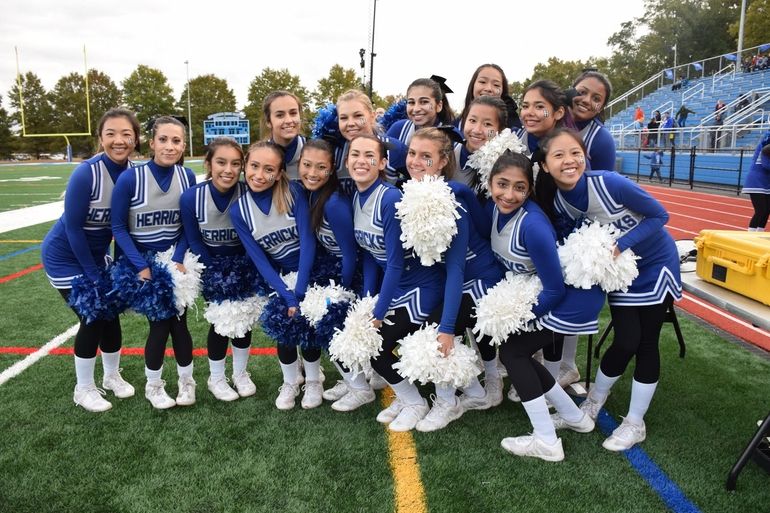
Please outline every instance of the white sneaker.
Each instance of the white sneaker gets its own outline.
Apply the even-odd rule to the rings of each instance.
[[[595,400],[592,396],[590,390],[586,398],[578,407],[589,416],[592,420],[596,421],[599,413],[603,406],[606,401],[606,397],[604,400],[600,401]]]
[[[307,381],[302,388],[304,392],[301,402],[302,409],[310,409],[315,408],[321,405],[323,401],[323,387],[320,381]]]
[[[624,451],[630,449],[636,444],[646,440],[646,427],[644,421],[640,424],[636,424],[624,418],[623,422],[613,431],[612,435],[605,440],[602,445],[606,449],[612,451]]]
[[[330,401],[337,401],[343,397],[348,393],[349,389],[346,383],[342,380],[338,380],[335,385],[331,388],[324,391],[322,395],[323,399]]]
[[[151,403],[154,408],[159,409],[167,409],[176,405],[175,400],[168,395],[165,390],[166,381],[159,379],[155,380],[148,380],[145,386],[145,396]]]
[[[508,392],[507,396],[510,401],[517,403],[521,402],[521,400],[514,386],[512,385],[511,385]]]
[[[289,410],[295,407],[295,400],[299,393],[299,385],[284,382],[279,388],[279,394],[275,401],[275,406],[280,410]]]
[[[589,415],[584,412],[580,421],[573,423],[569,422],[563,418],[557,413],[551,415],[551,418],[554,424],[555,429],[569,429],[581,433],[587,433],[592,431],[595,427],[595,422]]]
[[[578,370],[574,368],[568,366],[562,365],[559,370],[557,382],[561,388],[565,388],[571,384],[577,382],[580,378],[580,374]]]
[[[242,397],[248,397],[254,395],[256,392],[256,387],[250,377],[250,372],[245,371],[240,374],[232,376],[232,381],[239,396]]]
[[[557,442],[550,446],[540,439],[533,435],[504,438],[501,442],[501,446],[507,451],[518,456],[536,457],[548,461],[558,462],[564,460],[564,453],[561,438],[557,438]]]
[[[345,412],[352,411],[364,405],[374,401],[376,396],[373,390],[369,389],[358,390],[356,389],[349,389],[348,393],[339,399],[332,403],[331,408],[336,411]]]
[[[502,377],[497,377],[495,378],[485,378],[484,387],[490,402],[491,407],[499,406],[503,400],[503,381]]]
[[[84,386],[76,385],[73,396],[74,403],[79,406],[82,406],[86,411],[93,412],[103,412],[111,409],[112,404],[104,398],[106,392],[96,387],[94,384]]]
[[[388,424],[388,429],[395,432],[406,432],[415,428],[418,422],[424,418],[428,413],[430,408],[426,400],[424,398],[422,404],[409,405],[405,405],[394,420]]]
[[[121,373],[122,369],[118,369],[118,371],[116,372],[104,375],[102,383],[105,390],[112,390],[115,396],[121,399],[131,397],[135,395],[135,388],[121,377]]]
[[[469,396],[464,393],[458,397],[458,401],[463,410],[463,411],[474,410],[486,410],[493,406],[490,400],[490,395],[488,392],[483,396],[478,398]]]
[[[377,373],[374,371],[372,371],[371,377],[369,380],[370,385],[373,390],[382,390],[389,386],[388,382]]]
[[[229,402],[239,398],[239,394],[228,384],[228,379],[224,376],[220,376],[216,378],[209,376],[207,383],[209,391],[213,394],[216,399]]]
[[[192,377],[180,377],[178,381],[178,394],[176,400],[176,404],[180,406],[189,406],[195,404],[196,400],[196,383]]]
[[[439,430],[444,428],[451,422],[460,418],[464,411],[463,407],[460,401],[456,400],[455,404],[451,404],[438,397],[434,397],[432,407],[425,417],[418,421],[415,428],[421,432],[429,432]]]
[[[405,405],[402,403],[398,397],[395,397],[390,405],[386,408],[379,412],[376,418],[377,422],[388,424],[394,420],[399,414]]]

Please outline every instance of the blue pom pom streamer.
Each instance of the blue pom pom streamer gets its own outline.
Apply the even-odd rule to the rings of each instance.
[[[288,307],[286,302],[278,295],[271,297],[264,309],[260,318],[260,323],[264,333],[275,340],[279,344],[290,347],[312,348],[316,347],[316,338],[313,329],[305,318],[297,312],[292,318],[287,316]]]
[[[252,296],[257,292],[261,278],[251,260],[246,255],[235,255],[233,256],[215,256],[212,260],[212,264],[203,271],[202,278],[202,291],[205,301],[220,303],[225,300],[242,300]]]
[[[145,254],[146,261],[150,262],[150,270],[153,280],[143,281],[138,278],[136,271],[124,255],[120,258],[112,271],[113,288],[119,300],[129,305],[131,309],[146,316],[149,320],[154,321],[169,319],[177,315],[174,297],[174,287],[172,277],[166,268],[157,262],[153,253]]]
[[[332,337],[335,332],[335,328],[342,329],[351,303],[347,301],[329,304],[327,300],[328,311],[318,323],[315,327],[315,346],[327,350]]]
[[[310,283],[317,284],[325,286],[329,285],[332,280],[337,284],[341,283],[342,263],[341,259],[329,253],[323,248],[319,247],[316,252],[316,259],[311,270]]]
[[[318,139],[323,139],[335,146],[340,146],[345,141],[339,130],[339,125],[336,105],[330,103],[319,109],[316,115],[314,125],[312,131],[312,137]]]
[[[84,275],[79,276],[73,279],[68,303],[78,314],[88,325],[96,320],[114,320],[122,310],[121,303],[117,293],[112,290],[113,286],[109,271],[105,269],[99,269],[98,279],[94,282]]]
[[[386,133],[394,123],[400,120],[407,119],[406,108],[406,100],[403,99],[390,106],[383,115],[380,121],[380,123]]]

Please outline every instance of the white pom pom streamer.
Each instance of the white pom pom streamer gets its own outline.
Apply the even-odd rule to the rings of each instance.
[[[342,330],[337,329],[329,344],[329,354],[331,358],[336,360],[355,373],[362,372],[369,366],[370,359],[378,355],[382,348],[382,338],[378,330],[371,324],[374,319],[373,311],[377,300],[377,296],[373,297],[367,296],[353,303],[349,311]]]
[[[201,291],[201,275],[206,266],[200,261],[198,255],[186,249],[183,260],[184,273],[179,270],[176,263],[172,261],[172,257],[175,250],[175,245],[165,251],[158,253],[156,257],[159,262],[167,268],[172,278],[174,285],[174,293],[175,305],[179,315],[182,315],[186,307],[192,306]]]
[[[236,301],[226,300],[218,303],[214,302],[207,304],[204,313],[205,319],[213,326],[216,333],[229,338],[240,338],[245,336],[248,331],[252,329],[257,322],[267,301],[265,297],[256,295],[245,299]]]
[[[408,180],[403,187],[403,197],[396,205],[396,216],[401,222],[401,239],[405,250],[413,249],[423,265],[430,266],[441,260],[441,256],[449,246],[453,237],[457,234],[456,220],[461,216],[456,210],[460,206],[450,188],[442,178],[427,175],[421,180]]]
[[[345,301],[353,301],[356,297],[355,293],[346,289],[340,285],[336,285],[333,281],[327,286],[314,285],[307,290],[305,297],[299,304],[300,311],[308,320],[311,326],[315,327],[327,313],[329,305]]]
[[[498,345],[505,341],[510,335],[522,331],[531,331],[538,328],[530,323],[536,319],[531,307],[537,304],[538,295],[542,289],[542,284],[536,275],[524,275],[508,272],[503,280],[489,290],[487,294],[479,300],[476,310],[477,323],[473,331],[478,335],[485,335],[490,337],[493,344]]]
[[[469,156],[467,165],[477,170],[479,177],[479,182],[489,197],[488,184],[491,171],[494,164],[504,151],[509,150],[516,153],[528,154],[528,147],[519,139],[520,138],[507,127],[495,137],[487,142],[478,150]]]
[[[481,367],[476,352],[471,348],[462,344],[460,336],[456,338],[454,347],[448,356],[444,356],[440,350],[440,344],[437,339],[438,333],[438,326],[433,323],[423,327],[401,340],[399,349],[400,361],[394,364],[394,369],[411,383],[418,381],[424,384],[431,382],[440,385],[461,388],[468,386],[471,380],[481,372]]]
[[[638,275],[636,263],[637,256],[630,250],[623,251],[616,259],[613,254],[617,237],[621,234],[619,230],[611,225],[601,225],[597,223],[586,223],[569,235],[563,244],[558,248],[558,252],[566,284],[579,288],[588,289],[595,285],[599,285],[607,292],[618,290],[626,291],[628,287]]]
[[[293,291],[296,287],[297,280],[298,274],[297,272],[288,272],[290,273],[280,275],[282,279],[287,286],[289,290]]]

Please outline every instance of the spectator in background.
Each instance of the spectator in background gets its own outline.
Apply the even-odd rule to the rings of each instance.
[[[653,114],[650,121],[647,126],[649,133],[648,138],[649,146],[653,148],[657,146],[658,142],[658,137],[659,129],[661,122],[661,116],[660,111],[656,110]]]
[[[664,136],[664,138],[661,142],[661,146],[665,146],[665,142],[666,140],[670,141],[670,145],[673,146],[675,141],[674,122],[670,112],[667,111],[663,113],[663,119],[661,128],[661,132]]]
[[[724,115],[726,110],[726,106],[720,98],[717,103],[715,109],[715,114],[712,125],[715,127],[711,133],[711,147],[716,150],[719,142],[719,129],[724,123]]]
[[[635,111],[634,114],[634,128],[636,129],[640,129],[643,127],[644,119],[644,113],[640,106],[637,106]]]
[[[663,149],[659,149],[655,151],[649,156],[644,154],[644,158],[650,160],[650,173],[649,178],[651,182],[655,174],[661,183],[663,183],[663,179],[660,170],[663,164]]]
[[[734,109],[734,112],[738,112],[746,107],[750,104],[749,95],[747,92],[743,92],[745,93],[742,93]]]
[[[685,127],[687,118],[690,113],[695,114],[695,111],[690,110],[683,104],[682,104],[676,114],[676,119],[678,127]]]

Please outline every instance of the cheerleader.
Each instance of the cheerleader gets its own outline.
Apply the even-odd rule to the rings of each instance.
[[[328,142],[320,139],[307,140],[301,155],[299,172],[301,181],[308,193],[310,205],[310,217],[313,230],[323,250],[339,260],[341,273],[334,281],[347,289],[353,289],[353,282],[358,266],[357,246],[354,233],[352,208],[350,199],[338,190],[339,182],[334,171],[334,150]],[[363,405],[374,401],[375,395],[364,374],[353,372],[334,362],[343,379],[331,388],[323,392],[323,398],[334,403],[330,406],[337,411],[352,411]]]
[[[112,188],[119,175],[130,165],[129,156],[139,144],[139,124],[133,112],[115,107],[106,112],[99,121],[97,133],[103,152],[81,163],[73,172],[66,189],[64,199],[64,213],[46,236],[42,245],[42,262],[49,281],[70,305],[74,279],[88,280],[88,285],[98,291],[112,237],[110,222]],[[94,376],[97,348],[101,350],[104,373],[102,384],[104,390],[112,390],[118,399],[134,396],[135,389],[120,376],[120,352],[122,341],[120,322],[117,314],[110,320],[98,318],[90,321],[75,310],[80,322],[74,345],[76,382],[73,398],[75,403],[92,412],[102,412],[111,408],[112,404],[102,397],[106,393],[95,385]]]
[[[415,131],[421,128],[443,125],[452,125],[454,117],[446,94],[452,92],[444,82],[442,77],[434,76],[430,78],[421,78],[413,81],[407,89],[406,108],[407,119],[396,121],[388,130],[387,134],[390,138],[399,140],[407,147]]]
[[[594,427],[594,421],[580,410],[562,388],[557,384],[549,371],[532,357],[538,350],[554,345],[558,335],[554,330],[570,323],[588,330],[596,329],[598,309],[583,311],[575,308],[575,301],[569,298],[563,279],[557,251],[555,232],[549,220],[532,198],[533,188],[533,174],[531,162],[521,154],[505,151],[495,163],[490,173],[489,188],[494,205],[491,235],[491,244],[496,256],[508,270],[516,274],[536,274],[543,286],[532,311],[542,328],[514,333],[500,346],[500,358],[533,426],[533,435],[506,438],[501,441],[502,448],[516,455],[536,457],[549,461],[561,461],[564,457],[561,439],[557,437],[546,399],[554,406],[567,427],[579,432],[590,432]]]
[[[754,210],[754,214],[751,219],[749,224],[748,231],[764,231],[770,212],[770,132],[765,134],[756,149],[752,161],[752,165],[744,183],[742,194],[749,194]]]
[[[374,326],[379,329],[383,339],[382,350],[371,362],[373,369],[388,382],[396,394],[396,398],[391,405],[377,415],[377,421],[388,424],[391,431],[410,431],[428,413],[429,407],[416,386],[400,376],[392,365],[399,360],[393,352],[399,340],[417,330],[441,301],[444,273],[435,266],[430,268],[423,267],[415,256],[406,255],[400,240],[401,230],[396,214],[395,204],[402,198],[400,191],[383,180],[387,162],[384,144],[379,138],[363,135],[352,140],[346,164],[357,189],[353,200],[355,235],[357,243],[364,249],[364,294],[379,294],[374,310]],[[378,266],[385,272],[379,288],[375,284]]]
[[[630,248],[640,258],[637,262],[639,274],[626,292],[618,291],[608,294],[615,335],[613,342],[603,357],[593,385],[580,408],[595,420],[611,389],[624,372],[631,359],[636,358],[629,411],[622,423],[602,445],[610,451],[625,451],[646,438],[644,416],[651,403],[660,375],[659,335],[666,313],[673,301],[682,298],[678,253],[672,238],[663,227],[669,218],[665,209],[641,187],[624,177],[612,172],[585,170],[585,150],[581,136],[572,130],[560,129],[554,131],[540,142],[545,158],[542,172],[538,175],[537,191],[542,204],[554,209],[554,215],[560,222],[573,223],[582,218],[615,225],[623,234],[617,240],[615,255]]]
[[[262,137],[283,147],[285,154],[285,168],[289,180],[298,180],[298,168],[301,152],[306,139],[300,133],[302,125],[302,104],[299,98],[291,92],[279,90],[272,92],[263,100],[260,133]]]
[[[245,256],[245,252],[230,219],[229,209],[245,192],[246,186],[239,179],[243,165],[243,149],[233,138],[219,137],[210,142],[204,161],[206,176],[205,181],[190,188],[181,195],[180,204],[183,226],[190,248],[206,266],[206,272],[222,272],[217,267],[217,257]],[[247,370],[251,340],[251,330],[242,337],[232,338],[233,366],[232,379],[235,391],[228,383],[225,373],[225,361],[228,344],[228,337],[218,334],[213,325],[208,329],[207,344],[210,374],[207,384],[210,391],[217,400],[228,401],[256,394],[256,388]]]
[[[181,166],[185,147],[185,126],[173,117],[161,116],[152,125],[150,146],[154,154],[151,161],[122,173],[115,185],[112,196],[112,227],[116,241],[130,266],[141,281],[153,280],[149,258],[176,245],[172,259],[181,273],[186,271],[182,264],[187,245],[183,232],[179,204],[181,194],[196,182],[192,170]],[[195,382],[193,378],[192,339],[187,326],[186,311],[179,315],[172,315],[167,318],[152,320],[148,315],[149,331],[145,346],[145,373],[147,380],[144,395],[156,409],[166,409],[176,405],[187,406],[195,403]],[[178,374],[178,394],[175,401],[166,392],[162,375],[164,354],[169,333],[172,339]],[[163,305],[175,309],[174,305]]]
[[[380,137],[387,147],[386,172],[386,180],[395,184],[405,173],[405,164],[406,146],[398,140],[380,134],[380,129],[376,122],[374,109],[370,99],[360,90],[351,89],[342,94],[338,99],[336,104],[338,124],[338,129],[344,140],[335,150],[335,161],[337,165],[336,173],[340,181],[340,187],[341,191],[352,197],[356,188],[348,168],[346,156],[348,155],[350,142],[355,138],[361,135],[367,135]]]
[[[463,124],[462,121],[466,118],[472,102],[476,99],[482,96],[489,96],[499,98],[503,101],[506,107],[506,114],[507,124],[504,126],[514,129],[522,127],[518,116],[516,103],[510,95],[508,81],[504,72],[500,66],[495,64],[483,64],[476,69],[469,83],[466,94],[463,109],[456,121],[456,126],[462,129]]]
[[[501,99],[490,96],[481,96],[471,102],[462,119],[462,131],[466,140],[465,144],[456,143],[454,149],[458,172],[454,175],[456,180],[478,191],[480,186],[477,171],[467,164],[469,157],[492,139],[507,126],[507,112],[505,103]]]
[[[249,192],[231,207],[232,222],[250,258],[263,278],[286,306],[285,318],[271,320],[279,329],[284,325],[301,325],[298,310],[299,300],[306,291],[315,254],[315,240],[309,220],[307,201],[299,184],[289,181],[284,165],[284,153],[282,147],[268,140],[251,144],[246,154],[245,175]],[[296,341],[283,336],[276,342],[283,379],[275,405],[280,410],[291,410],[300,391],[299,384],[301,380]],[[320,375],[320,349],[307,347],[301,350],[305,376],[304,394],[300,405],[307,410],[321,405],[323,392]],[[278,273],[297,272],[296,286],[291,290]],[[263,313],[263,330],[265,322]]]
[[[481,219],[474,221],[474,217],[486,217],[472,190],[463,184],[451,180],[456,165],[451,141],[444,131],[436,128],[427,128],[416,131],[410,143],[406,161],[411,179],[420,180],[426,175],[444,176],[460,207],[457,211],[461,217],[456,221],[457,231],[443,257],[447,277],[444,289],[442,306],[434,311],[426,323],[438,322],[438,340],[444,355],[448,355],[454,346],[455,337],[464,335],[466,329],[473,326],[473,310],[478,299],[486,293],[486,289],[501,280],[503,275],[501,266],[494,258],[489,241],[480,235],[477,226],[486,226],[485,234],[489,232],[488,221]],[[436,396],[430,411],[416,426],[416,430],[426,432],[441,429],[460,417],[466,409],[486,409],[500,404],[502,400],[502,379],[498,373],[495,349],[485,338],[477,343],[484,359],[485,370],[489,368],[484,389],[475,377],[458,399],[455,387],[436,385]]]
[[[521,105],[521,114],[522,128],[518,131],[518,135],[521,140],[528,148],[530,156],[538,149],[540,139],[553,130],[565,125],[574,129],[574,122],[568,107],[567,95],[557,84],[549,80],[539,80],[529,85],[524,92]]]

